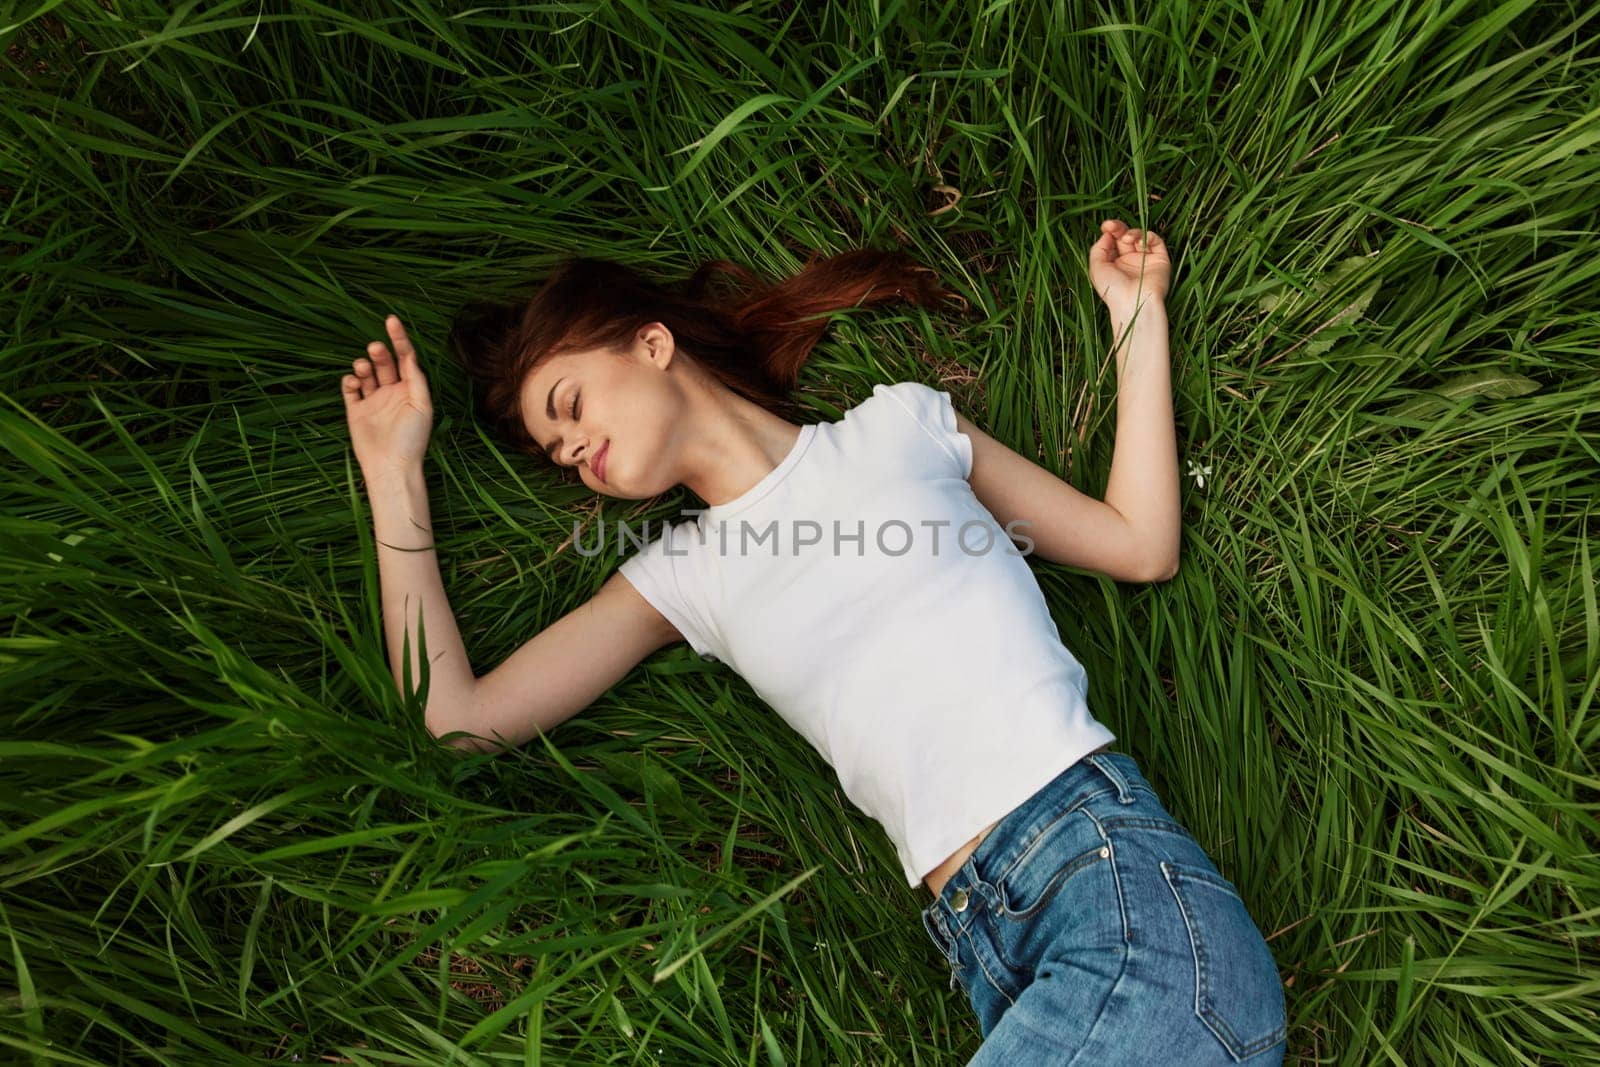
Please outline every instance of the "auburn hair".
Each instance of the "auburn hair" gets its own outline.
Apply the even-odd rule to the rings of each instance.
[[[520,403],[523,381],[542,361],[565,352],[599,348],[623,351],[641,326],[660,321],[671,333],[676,344],[730,390],[788,419],[800,415],[790,396],[801,368],[828,325],[828,313],[841,308],[880,305],[902,300],[927,308],[961,297],[941,288],[934,272],[902,252],[859,249],[828,256],[815,252],[796,275],[769,285],[735,262],[720,259],[704,262],[686,281],[674,286],[661,284],[622,264],[598,258],[574,257],[561,260],[531,298],[509,303],[476,300],[463,306],[453,318],[447,344],[474,386],[476,414],[499,440],[554,467],[527,429]],[[712,293],[709,284],[716,274],[731,276],[735,283],[727,296]]]

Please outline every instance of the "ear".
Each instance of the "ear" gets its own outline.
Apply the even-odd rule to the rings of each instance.
[[[661,322],[652,322],[640,328],[636,336],[636,345],[643,357],[662,370],[666,370],[671,363],[675,350],[675,341],[670,331]]]

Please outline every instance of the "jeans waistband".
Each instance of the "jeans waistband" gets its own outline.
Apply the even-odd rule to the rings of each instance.
[[[1043,829],[1093,796],[1112,791],[1118,804],[1134,804],[1136,789],[1155,795],[1132,757],[1121,752],[1105,751],[1089,754],[1068,767],[1003,818],[950,877],[937,899],[924,909],[924,920],[932,933],[935,925],[944,924],[952,931],[962,931],[980,909],[966,899],[975,893],[990,901],[996,891],[978,875],[980,870],[990,872],[998,881]],[[951,901],[961,902],[964,906],[958,911]]]

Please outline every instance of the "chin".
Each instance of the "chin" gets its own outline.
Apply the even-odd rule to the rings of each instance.
[[[624,499],[629,498],[629,494],[621,489],[614,483],[609,481],[601,482],[597,477],[590,481],[585,481],[585,485],[592,491],[599,495]]]
[[[591,490],[600,495],[623,500],[648,500],[668,490],[664,489],[652,492],[632,490],[608,481],[603,484],[590,485]]]

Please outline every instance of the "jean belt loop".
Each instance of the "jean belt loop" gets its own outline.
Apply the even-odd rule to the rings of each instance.
[[[950,968],[950,988],[953,992],[957,987],[957,973],[960,962],[958,942],[935,903],[928,911],[923,912],[923,920]]]
[[[921,917],[924,925],[930,937],[943,955],[947,955],[945,944],[940,932],[937,928],[932,914],[928,910],[923,910]]]
[[[1116,766],[1102,754],[1096,753],[1086,757],[1087,761],[1103,773],[1116,787],[1118,801],[1125,805],[1135,803],[1136,799],[1126,778]]]

